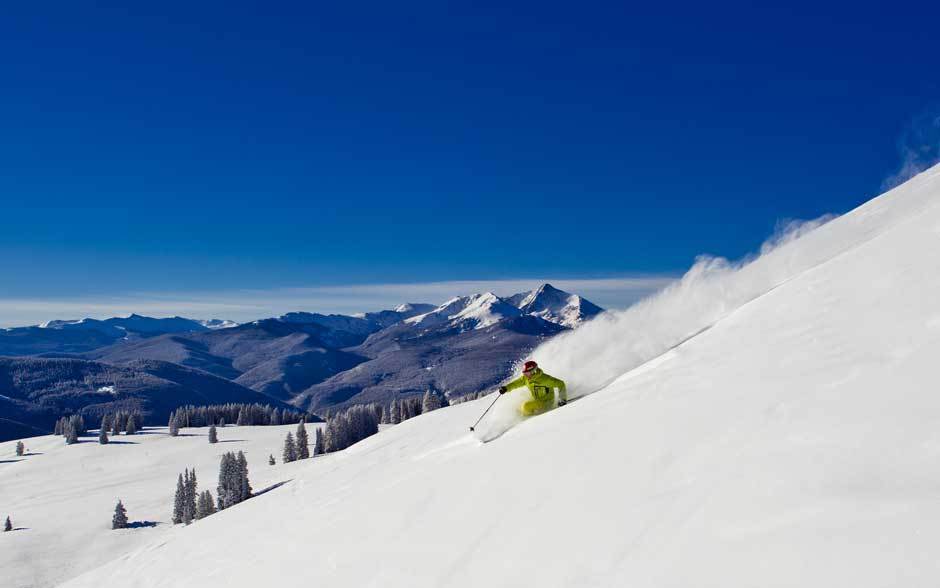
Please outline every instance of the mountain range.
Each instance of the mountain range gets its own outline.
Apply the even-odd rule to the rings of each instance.
[[[60,414],[75,411],[94,415],[131,404],[145,412],[148,421],[163,422],[167,413],[178,405],[232,402],[263,402],[279,406],[289,405],[320,414],[363,402],[386,404],[397,398],[421,394],[429,389],[452,399],[497,385],[508,376],[515,363],[541,342],[601,313],[602,309],[583,298],[546,285],[504,299],[490,292],[453,298],[440,305],[408,303],[394,309],[355,315],[298,312],[238,325],[229,321],[131,316],[122,318],[51,321],[42,325],[0,330],[0,356],[15,356],[0,363],[0,440],[47,431]],[[113,388],[119,395],[100,393],[105,385]],[[178,383],[185,374],[187,385]]]

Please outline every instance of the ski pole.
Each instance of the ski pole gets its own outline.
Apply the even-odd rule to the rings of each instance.
[[[500,393],[483,413],[470,429],[471,432],[475,431],[475,428],[483,418],[495,404],[498,400],[501,395]]]

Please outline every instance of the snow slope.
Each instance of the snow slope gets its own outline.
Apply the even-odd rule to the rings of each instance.
[[[632,587],[931,586],[939,585],[940,499],[940,295],[940,169],[935,168],[881,197],[743,265],[706,260],[674,287],[619,316],[597,319],[536,353],[547,370],[572,382],[576,392],[598,391],[564,408],[524,422],[493,442],[482,445],[466,430],[490,401],[489,397],[411,419],[341,453],[300,465],[292,483],[132,552],[65,585],[97,587],[119,579],[129,586],[255,586],[295,583],[341,586],[628,586]],[[496,407],[518,404],[524,394],[518,390]]]
[[[170,438],[164,428],[147,428],[139,435],[113,437],[107,446],[97,445],[97,434],[82,438],[82,443],[67,447],[61,437],[47,436],[25,439],[30,454],[21,458],[15,456],[15,441],[0,444],[0,521],[9,515],[18,531],[0,534],[0,585],[4,588],[39,588],[54,585],[154,541],[168,541],[184,529],[170,524],[177,475],[188,467],[195,467],[200,490],[210,489],[215,497],[220,455],[227,451],[244,451],[249,463],[249,477],[255,491],[294,477],[299,462],[269,466],[266,459],[272,452],[280,463],[280,451],[287,431],[295,431],[296,425],[265,427],[225,427],[218,430],[220,443],[209,445],[205,428],[182,428],[180,437]],[[117,499],[123,500],[131,522],[158,522],[157,526],[111,531],[110,522]],[[312,437],[315,424],[306,425]]]

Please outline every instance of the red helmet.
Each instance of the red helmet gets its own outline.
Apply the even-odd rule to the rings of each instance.
[[[538,368],[538,366],[536,362],[531,360],[526,362],[525,362],[523,370],[523,372],[528,372]]]

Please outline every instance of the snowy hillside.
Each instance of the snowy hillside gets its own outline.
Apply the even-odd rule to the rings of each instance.
[[[66,584],[94,588],[120,580],[133,586],[258,586],[303,581],[311,585],[440,587],[527,586],[733,587],[936,586],[940,581],[940,526],[940,395],[936,393],[940,348],[940,168],[935,168],[893,191],[804,235],[802,229],[782,237],[757,259],[741,267],[719,260],[702,260],[681,282],[627,312],[606,314],[571,333],[553,339],[535,354],[547,371],[570,382],[573,396],[596,391],[568,406],[520,424],[484,446],[466,429],[490,402],[488,398],[419,416],[337,454],[297,466],[291,483],[188,528],[169,534]],[[482,431],[510,418],[523,391],[501,398]],[[2,538],[4,551],[23,535]]]
[[[206,428],[183,428],[179,437],[168,437],[165,428],[149,428],[139,435],[113,437],[108,445],[98,445],[94,436],[85,437],[79,445],[66,446],[61,437],[45,436],[25,440],[29,455],[15,458],[14,442],[0,443],[0,522],[9,515],[18,531],[0,534],[0,584],[5,588],[40,588],[54,585],[154,541],[169,541],[184,530],[171,524],[172,500],[178,474],[188,467],[195,467],[200,490],[209,489],[215,494],[221,453],[244,450],[249,463],[250,480],[256,492],[293,477],[300,462],[268,466],[267,459],[272,452],[280,463],[280,450],[287,432],[295,430],[297,425],[219,428],[219,444],[208,444]],[[127,506],[130,523],[158,523],[154,526],[112,531],[109,521],[118,498]],[[306,425],[311,435],[316,425]]]

